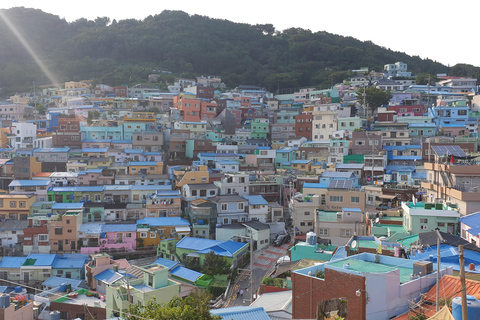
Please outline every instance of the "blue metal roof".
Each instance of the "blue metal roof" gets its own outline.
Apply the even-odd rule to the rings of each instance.
[[[215,246],[221,244],[222,242],[220,241],[208,239],[199,238],[187,237],[183,237],[176,245],[176,247],[179,248],[194,250],[201,250]]]
[[[102,225],[102,231],[105,232],[136,232],[137,228],[137,225],[135,224],[106,224]]]
[[[304,190],[306,188],[317,188],[324,189],[328,188],[328,184],[320,183],[304,183],[303,186]]]
[[[37,148],[39,149],[35,149],[34,152],[39,152],[54,153],[58,153],[67,152],[71,149],[69,148]]]
[[[53,266],[55,259],[59,256],[55,254],[29,254],[27,257],[27,261],[28,259],[32,259],[36,260],[33,266]]]
[[[9,185],[9,187],[13,187],[30,186],[47,186],[52,182],[49,180],[13,180]]]
[[[143,150],[141,149],[127,149],[123,150],[123,153],[134,153],[139,154],[143,153]]]
[[[73,187],[53,187],[49,188],[49,191],[58,192],[101,192],[104,190],[104,186],[81,186],[75,187],[71,186]]]
[[[155,264],[159,264],[165,267],[170,270],[171,269],[178,265],[178,262],[171,260],[163,258],[159,258],[153,263]]]
[[[102,232],[102,228],[104,224],[105,223],[100,223],[93,222],[89,223],[82,223],[78,231],[86,234],[99,234]]]
[[[78,209],[82,209],[84,205],[84,203],[56,203],[52,205],[52,209],[61,210],[67,210]]]
[[[345,164],[337,164],[335,168],[338,169],[361,169],[365,166],[364,165],[363,163],[349,163]]]
[[[110,143],[113,141],[110,139],[86,139],[82,140],[82,143]]]
[[[137,221],[137,224],[146,224],[152,226],[160,227],[165,226],[190,226],[190,223],[185,219],[178,217],[153,217],[151,218],[147,218],[141,219]]]
[[[51,277],[45,281],[44,281],[42,285],[48,287],[58,287],[62,285],[63,284],[71,284],[72,288],[72,290],[79,288],[83,281],[83,280],[68,278],[53,276]]]
[[[88,174],[89,173],[102,173],[103,169],[87,169],[86,173]]]
[[[131,166],[155,166],[158,164],[154,161],[133,161],[128,164]]]
[[[314,161],[310,160],[293,160],[292,159],[291,164],[307,164]]]
[[[414,166],[409,166],[391,165],[386,165],[385,168],[386,171],[404,172],[412,172],[416,169],[415,168]]]
[[[359,208],[343,207],[342,208],[343,211],[357,212],[361,212],[363,211]]]
[[[480,212],[476,212],[478,213],[473,213],[460,218],[458,220],[462,223],[468,226],[473,228],[480,227]]]
[[[83,147],[82,152],[86,152],[89,153],[87,152],[100,153],[104,153],[108,151],[108,148],[84,148]]]
[[[0,261],[0,268],[20,268],[25,262],[27,258],[25,257],[14,257],[4,256]]]
[[[352,178],[353,175],[354,177],[353,173],[349,172],[336,172],[326,171],[321,174],[322,179],[323,178],[340,178],[347,179]]]
[[[195,283],[197,279],[204,275],[203,274],[203,273],[198,272],[181,266],[176,266],[176,267],[170,270],[170,274],[179,278]]]
[[[252,320],[269,320],[271,319],[263,307],[238,306],[240,307],[222,308],[209,310],[213,314],[219,316],[226,320],[243,320],[247,319]]]
[[[111,143],[114,144],[130,144],[134,142],[131,140],[111,140]]]
[[[238,165],[239,163],[235,161],[231,160],[220,160],[216,162],[219,163],[221,165]]]
[[[94,279],[101,281],[108,284],[111,284],[116,281],[124,277],[123,275],[110,269],[107,269],[102,272],[94,276]]]
[[[427,173],[425,172],[413,172],[412,174],[412,178],[415,179],[426,179],[427,177]]]
[[[82,269],[85,267],[86,261],[88,259],[75,259],[67,257],[59,257],[59,258],[55,260],[52,267],[55,269]]]
[[[264,196],[258,195],[253,195],[249,196],[245,195],[244,198],[248,200],[250,205],[268,205],[268,202],[262,197]]]

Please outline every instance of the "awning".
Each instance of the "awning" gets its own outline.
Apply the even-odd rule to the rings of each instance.
[[[396,198],[396,196],[394,195],[380,195],[379,198],[383,199],[387,199],[392,200]]]
[[[190,227],[186,226],[187,227],[180,226],[182,227],[175,227],[175,230],[177,233],[182,232],[190,232],[191,228],[190,230]]]

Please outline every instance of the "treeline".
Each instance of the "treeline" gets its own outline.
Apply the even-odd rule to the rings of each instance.
[[[16,91],[30,90],[33,84],[49,84],[49,80],[31,57],[33,52],[60,81],[92,79],[96,82],[114,85],[125,84],[130,85],[146,81],[148,75],[157,70],[167,70],[178,76],[189,77],[212,74],[220,76],[230,88],[240,84],[254,84],[266,87],[271,90],[309,86],[323,87],[342,80],[350,74],[348,70],[364,67],[381,71],[384,64],[399,61],[407,62],[410,72],[427,74],[448,73],[453,69],[457,75],[472,76],[479,73],[479,69],[466,65],[450,68],[434,61],[392,51],[369,42],[364,42],[348,37],[296,28],[278,31],[271,24],[249,25],[176,11],[164,11],[141,20],[132,19],[116,21],[103,16],[93,20],[82,19],[69,23],[57,16],[34,9],[14,8],[2,11],[19,33],[14,33],[0,17],[0,85],[4,94]],[[32,50],[26,50],[16,34],[21,34]]]

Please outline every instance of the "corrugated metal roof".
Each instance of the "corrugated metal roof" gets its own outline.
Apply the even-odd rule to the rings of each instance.
[[[9,184],[9,187],[32,186],[47,186],[52,182],[49,180],[14,180]]]
[[[99,234],[102,232],[102,228],[104,224],[105,223],[82,223],[79,229],[79,232],[87,234]]]
[[[65,209],[65,210],[76,209],[81,209],[84,207],[84,203],[56,203],[52,205],[52,209],[56,210],[60,210]]]
[[[58,256],[59,255],[53,254],[30,254],[27,256],[27,260],[24,265],[27,266],[52,266],[55,260]],[[31,261],[32,261],[33,262],[27,264],[28,261]],[[34,261],[31,260],[36,260]]]
[[[461,285],[460,278],[450,275],[444,275],[440,280],[439,284],[440,294],[440,299],[453,298],[461,292]],[[467,295],[475,295],[480,294],[480,281],[473,281],[475,280],[466,279],[466,289]],[[435,303],[436,301],[436,284],[425,294],[425,300]]]
[[[102,227],[102,231],[105,232],[135,232],[137,229],[137,225],[135,224],[104,224]]]
[[[167,269],[171,269],[178,265],[178,262],[171,260],[170,260],[163,258],[159,258],[153,263],[156,263],[161,265],[167,268]]]
[[[66,257],[59,257],[59,258],[55,260],[52,267],[55,269],[83,269],[85,266],[86,259],[74,259]]]
[[[179,248],[194,250],[201,250],[215,246],[221,244],[222,242],[220,241],[208,239],[199,238],[187,237],[183,237],[176,245],[176,247]]]
[[[262,197],[264,196],[258,195],[253,195],[249,196],[245,195],[244,198],[248,200],[250,205],[268,205],[268,202]]]
[[[153,218],[147,218],[141,219],[137,221],[137,224],[146,224],[152,226],[160,227],[165,226],[190,226],[190,223],[185,219],[178,217],[155,217]]]
[[[107,269],[102,272],[94,276],[94,279],[101,281],[108,284],[111,284],[116,281],[124,277],[123,276],[123,275],[110,269]]]
[[[204,274],[181,266],[176,266],[174,269],[170,270],[170,274],[179,278],[187,280],[194,283],[199,278]]]
[[[242,306],[238,307],[224,308],[216,309],[212,309],[210,312],[215,315],[219,316],[226,320],[243,320],[247,319],[252,320],[270,320],[269,316],[266,312],[263,307],[253,307]]]
[[[58,287],[62,285],[63,284],[71,284],[73,290],[80,288],[81,284],[82,284],[83,280],[68,278],[54,276],[44,281],[42,285],[48,287]]]
[[[5,256],[7,257],[3,257],[0,261],[0,268],[19,268],[26,262],[27,258],[25,257],[11,257]]]

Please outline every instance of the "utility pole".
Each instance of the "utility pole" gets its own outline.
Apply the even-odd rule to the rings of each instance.
[[[253,257],[254,259],[253,252],[253,235],[251,231],[250,234],[250,283],[251,295],[250,304],[253,303],[254,299],[254,282],[253,277],[254,279],[253,268]]]
[[[459,258],[460,276],[461,284],[462,316],[462,320],[468,320],[468,312],[467,308],[466,289],[465,274],[464,257],[464,250],[463,245],[459,245],[461,246],[458,246]]]
[[[440,311],[439,310],[439,296],[440,292],[439,288],[440,276],[440,262],[441,258],[440,253],[440,235],[438,231],[438,229],[436,233],[437,235],[437,266],[436,293],[436,312]]]

